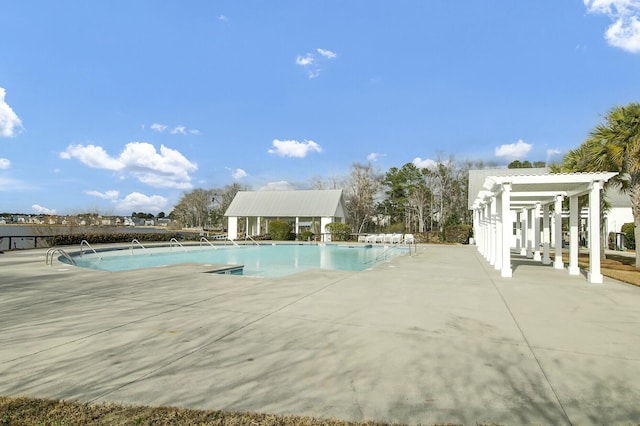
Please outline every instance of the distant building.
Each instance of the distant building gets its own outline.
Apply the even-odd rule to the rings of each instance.
[[[296,234],[308,229],[316,235],[321,235],[324,242],[330,238],[325,229],[326,225],[333,222],[346,222],[345,205],[342,190],[299,190],[297,191],[241,191],[237,193],[225,214],[228,219],[228,239],[237,239],[239,234],[252,236],[261,235],[269,233],[269,222],[273,220],[285,220],[291,223]]]

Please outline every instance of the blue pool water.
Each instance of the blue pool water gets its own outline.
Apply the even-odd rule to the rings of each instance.
[[[284,276],[312,269],[326,269],[356,271],[365,270],[386,259],[407,252],[404,248],[383,246],[303,245],[267,245],[226,248],[181,248],[170,251],[166,248],[161,251],[134,250],[132,255],[128,249],[111,252],[101,252],[99,257],[92,253],[73,257],[77,266],[108,271],[118,271],[157,267],[186,263],[194,263],[224,265],[243,265],[243,275],[273,277]]]

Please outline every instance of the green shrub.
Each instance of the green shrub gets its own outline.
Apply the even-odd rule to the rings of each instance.
[[[281,220],[273,220],[269,222],[269,233],[272,240],[289,240],[290,238],[291,228],[289,223],[285,221]]]
[[[624,233],[625,237],[625,247],[629,249],[634,249],[636,248],[635,239],[635,228],[634,223],[624,223],[621,229],[621,232]]]
[[[351,233],[351,229],[350,226],[344,223],[336,222],[326,224],[325,229],[326,231],[331,234],[332,241],[348,241]]]
[[[146,233],[127,232],[117,233],[110,233],[83,233],[63,234],[57,235],[47,238],[49,245],[51,246],[80,244],[84,239],[91,244],[120,243],[128,243],[135,239],[141,242],[167,242],[174,238],[180,241],[189,240],[198,240],[199,234],[181,233],[154,233],[150,232]]]
[[[450,226],[445,228],[445,242],[452,243],[468,244],[472,231],[472,226],[463,224],[459,225]]]
[[[397,223],[395,224],[391,224],[384,227],[384,232],[387,233],[400,233],[400,234],[404,233],[405,229],[405,227],[403,223]]]
[[[303,232],[299,234],[299,240],[304,241],[314,240],[313,239],[314,235],[312,231],[306,230],[308,231],[303,231]]]

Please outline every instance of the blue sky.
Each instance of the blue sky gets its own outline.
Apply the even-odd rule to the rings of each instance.
[[[377,0],[173,1],[33,1],[0,2],[0,211],[69,214],[90,211],[112,214],[170,211],[183,193],[199,187],[214,188],[237,182],[255,189],[305,189],[314,177],[342,178],[354,162],[370,163],[381,172],[411,162],[425,168],[439,158],[492,162],[504,165],[513,160],[552,161],[583,142],[588,133],[612,107],[640,101],[640,0],[538,0],[534,1],[424,0],[382,1]]]

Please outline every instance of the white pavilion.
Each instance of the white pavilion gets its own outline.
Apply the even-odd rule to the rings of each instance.
[[[513,274],[511,256],[515,252],[559,269],[565,268],[562,256],[562,203],[565,198],[569,198],[569,258],[568,273],[572,275],[580,274],[578,263],[580,209],[578,205],[578,196],[589,194],[587,224],[589,257],[589,270],[587,278],[590,283],[603,283],[600,267],[600,204],[601,190],[606,182],[618,174],[614,172],[553,174],[544,169],[491,169],[470,172],[470,208],[473,212],[475,244],[478,250],[495,269],[500,271],[502,277],[509,278]],[[550,250],[553,245],[554,259],[550,259]],[[512,245],[514,232],[516,244]]]

